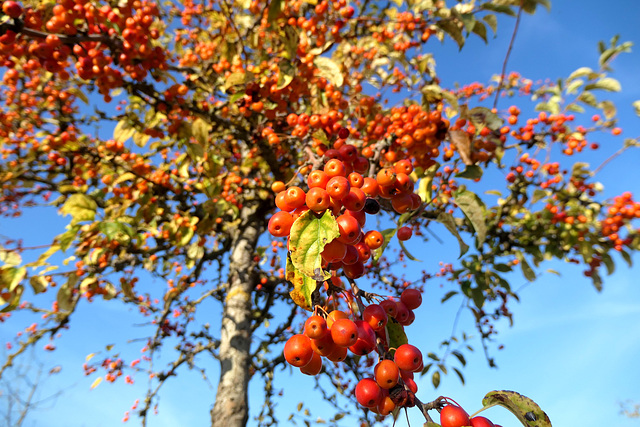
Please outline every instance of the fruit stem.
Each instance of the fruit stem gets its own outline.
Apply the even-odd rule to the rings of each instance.
[[[470,415],[470,418],[472,418],[479,414],[487,409],[488,409],[494,406],[499,406],[497,405],[499,404],[496,403],[486,406],[483,407],[474,413]]]

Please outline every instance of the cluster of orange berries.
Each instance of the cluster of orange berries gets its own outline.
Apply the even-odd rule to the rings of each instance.
[[[357,147],[349,144],[338,144],[339,148],[328,150],[325,154],[326,162],[323,169],[314,170],[309,173],[306,180],[308,188],[306,192],[298,186],[287,186],[281,182],[275,182],[271,188],[276,194],[276,205],[280,210],[269,219],[268,229],[274,237],[287,237],[295,220],[309,209],[319,215],[328,210],[335,216],[340,233],[339,237],[328,243],[321,254],[326,267],[335,270],[342,268],[348,278],[360,278],[365,272],[364,264],[371,258],[371,251],[380,248],[384,242],[384,236],[377,230],[371,230],[365,233],[362,230],[366,222],[366,214],[378,214],[381,205],[376,198],[387,199],[397,213],[404,213],[418,208],[422,202],[420,196],[413,193],[414,183],[410,175],[413,169],[410,160],[403,160],[396,162],[393,168],[384,168],[379,171],[375,178],[362,176],[369,167],[368,159],[358,155]],[[399,231],[398,237],[405,240],[411,237],[411,227],[402,227]],[[349,131],[343,127],[338,133],[343,141],[349,136]]]
[[[286,342],[284,349],[284,358],[293,366],[300,368],[300,372],[310,375],[317,375],[322,369],[322,357],[336,363],[345,360],[349,351],[357,356],[364,356],[376,351],[380,354],[380,360],[374,369],[374,377],[361,379],[355,387],[354,392],[357,402],[384,417],[397,407],[414,406],[417,386],[413,378],[414,372],[420,372],[423,368],[422,352],[414,346],[406,343],[390,349],[387,328],[388,322],[398,323],[402,328],[411,324],[415,318],[413,311],[421,305],[422,299],[420,291],[413,289],[405,289],[398,300],[387,299],[377,304],[371,304],[365,307],[357,320],[351,320],[346,312],[334,310],[324,317],[316,313],[306,320],[303,333],[294,335]]]
[[[640,218],[640,203],[633,200],[633,196],[630,192],[626,192],[621,195],[614,198],[614,203],[609,208],[607,212],[607,218],[604,219],[602,226],[602,234],[610,239],[615,244],[614,248],[619,251],[626,245],[630,243],[630,239],[621,237],[619,231],[632,220]]]
[[[123,81],[123,72],[113,67],[116,63],[127,75],[136,80],[143,80],[151,69],[167,69],[166,56],[162,47],[153,45],[152,41],[160,36],[159,30],[150,28],[160,14],[156,4],[145,0],[130,1],[115,9],[108,5],[97,8],[87,0],[65,0],[54,5],[50,14],[38,9],[23,9],[17,2],[9,0],[2,3],[5,14],[15,19],[22,19],[26,27],[38,31],[45,31],[40,39],[36,38],[30,41],[25,38],[17,39],[17,34],[9,29],[0,39],[0,53],[4,57],[14,56],[20,58],[27,54],[49,72],[56,73],[63,79],[70,78],[67,69],[69,57],[73,54],[77,59],[75,64],[78,76],[84,79],[95,79],[100,93],[107,97],[110,90],[121,86]],[[74,38],[81,30],[84,34],[83,40],[74,44]],[[5,65],[12,67],[13,63],[5,61]],[[76,26],[81,21],[86,28]],[[112,48],[112,53],[107,52],[107,48]]]
[[[381,113],[376,113],[372,110],[374,103],[373,98],[362,98],[359,108],[364,115],[373,114],[369,121],[365,117],[358,119],[357,128],[361,133],[366,146],[362,154],[368,157],[373,155],[375,143],[381,139],[395,134],[395,137],[383,156],[388,163],[393,163],[403,158],[414,157],[416,166],[427,168],[433,164],[434,159],[440,155],[440,145],[445,138],[450,124],[448,120],[443,118],[441,112],[436,109],[429,112],[423,110],[418,104],[393,108],[388,116]]]

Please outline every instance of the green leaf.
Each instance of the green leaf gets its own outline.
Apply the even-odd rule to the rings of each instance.
[[[436,25],[453,39],[458,45],[459,49],[461,49],[465,43],[465,39],[463,35],[460,27],[455,21],[447,20],[437,21]]]
[[[460,352],[456,350],[452,351],[452,353],[460,362],[463,365],[461,366],[466,366],[466,361],[464,357],[461,352]]]
[[[454,217],[449,213],[441,212],[438,216],[436,220],[445,226],[454,236],[458,241],[460,248],[460,252],[459,257],[461,257],[469,250],[469,246],[464,242],[459,233],[456,225]]]
[[[136,131],[133,135],[133,142],[139,147],[144,147],[149,140],[150,139],[150,135],[149,135],[139,132]]]
[[[289,244],[291,260],[296,269],[305,275],[316,280],[325,280],[325,275],[321,267],[322,260],[321,253],[324,249],[325,245],[329,243],[340,235],[339,229],[336,220],[328,209],[322,216],[320,216],[309,210],[296,219],[291,227]]]
[[[0,291],[4,292],[5,291],[13,292],[22,280],[26,273],[26,267],[9,267],[7,268],[0,268]]]
[[[441,303],[443,303],[445,302],[452,297],[458,294],[458,292],[456,291],[450,291],[441,299]]]
[[[551,427],[551,423],[546,413],[531,399],[518,393],[511,391],[492,391],[485,396],[482,402],[484,407],[488,407],[498,405],[504,407],[514,414],[525,427]],[[535,421],[530,421],[526,418],[535,418]]]
[[[566,107],[567,111],[580,113],[584,113],[585,109],[581,106],[576,104],[571,103],[573,104],[570,104]]]
[[[585,90],[601,89],[607,91],[613,92],[617,92],[621,91],[621,86],[619,82],[615,79],[610,77],[605,77],[600,79],[594,83],[588,84],[585,86]]]
[[[590,92],[583,92],[578,98],[578,100],[589,106],[596,107],[597,105],[597,101],[595,96]]]
[[[129,119],[124,118],[118,122],[114,129],[113,137],[115,141],[124,143],[133,136],[136,131],[135,129],[128,120]]]
[[[0,312],[4,313],[12,311],[20,304],[20,300],[24,289],[22,285],[17,285],[13,291],[9,292],[8,299],[5,300],[4,298],[0,297],[0,304],[8,304],[2,308]]]
[[[602,111],[604,115],[607,120],[610,120],[614,118],[617,112],[615,105],[612,101],[605,100],[598,103],[598,109],[599,107]]]
[[[12,267],[20,264],[22,260],[21,256],[17,253],[9,250],[5,250],[0,247],[0,260],[5,264],[3,265],[8,266]]]
[[[277,86],[277,89],[282,89],[288,86],[291,82],[295,76],[297,72],[296,68],[291,61],[285,59],[279,62],[279,74]]]
[[[465,384],[464,376],[463,375],[459,369],[455,367],[453,367],[454,372],[457,374],[460,380],[463,385]]]
[[[481,38],[487,43],[487,32],[486,27],[484,23],[480,21],[476,21],[472,30],[472,32],[479,36]]]
[[[593,271],[591,277],[594,286],[598,292],[602,291],[603,287],[602,288],[603,282],[601,277],[597,271]]]
[[[40,276],[35,276],[30,278],[30,283],[35,293],[37,294],[45,292],[48,286],[48,282],[47,281],[44,277]]]
[[[485,10],[489,10],[494,12],[506,14],[515,18],[516,14],[510,6],[506,5],[499,5],[487,2],[480,5],[480,8]]]
[[[478,309],[481,310],[484,304],[486,298],[482,287],[476,287],[474,288],[469,288],[468,294]],[[476,279],[478,279],[479,275],[475,275]],[[486,288],[486,284],[485,282],[485,286]]]
[[[61,250],[64,252],[69,248],[75,239],[79,230],[80,230],[80,225],[74,225],[66,228],[68,229],[63,233],[55,237],[59,245],[56,250]]]
[[[426,203],[430,203],[432,200],[432,189],[433,179],[440,165],[439,163],[436,163],[428,168],[424,173],[424,175],[421,179],[418,186],[418,193],[425,204]]]
[[[473,31],[477,21],[474,15],[470,13],[464,13],[466,14],[461,14],[459,17],[462,22],[464,26],[466,31],[469,33]],[[484,32],[486,36],[486,28]],[[484,37],[484,38],[486,42],[486,37]]]
[[[67,91],[69,92],[77,97],[81,100],[86,104],[88,105],[89,104],[89,100],[84,91],[79,89],[80,88],[71,88]]]
[[[495,264],[493,267],[494,270],[501,272],[508,272],[512,271],[512,269],[510,265],[504,264],[500,263],[502,264]]]
[[[268,23],[273,23],[273,21],[277,19],[280,14],[282,10],[283,4],[283,0],[268,0],[270,1],[268,11],[268,15],[267,19]]]
[[[373,261],[376,265],[382,255],[384,250],[388,245],[395,234],[396,234],[398,227],[394,228],[384,229],[381,233],[384,239],[381,247],[373,251]]]
[[[71,215],[72,217],[71,225],[74,225],[79,222],[86,221],[92,221],[94,220],[97,208],[97,203],[90,197],[84,194],[77,193],[72,195],[71,195],[60,209],[60,213],[64,215]]]
[[[393,319],[389,319],[389,321],[386,326],[388,338],[389,338],[389,348],[397,348],[401,345],[408,343],[408,339],[404,331],[403,326]]]
[[[598,74],[588,67],[580,67],[574,71],[570,74],[566,81],[569,82],[573,80],[578,78],[587,77],[589,80],[595,78]]]
[[[285,48],[281,55],[283,57],[290,60],[295,59],[300,37],[298,31],[295,27],[289,26],[284,27],[284,33],[281,33],[281,38]]]
[[[482,18],[492,30],[494,34],[494,36],[497,31],[497,17],[493,14],[487,14]]]
[[[127,243],[134,237],[135,233],[131,225],[125,223],[113,221],[104,221],[99,224],[99,230],[104,233],[106,237],[110,240],[115,240],[121,243]]]
[[[319,72],[318,75],[325,78],[330,82],[337,88],[340,88],[343,84],[344,78],[339,66],[331,59],[329,58],[319,56],[314,59],[314,63],[317,68]]]
[[[421,87],[420,91],[425,97],[427,102],[431,103],[439,101],[443,98],[444,91],[439,85],[435,84],[428,84],[430,85],[425,85]]]
[[[473,180],[481,178],[483,174],[483,170],[480,166],[476,165],[467,165],[464,170],[455,175],[456,177],[461,178],[471,179]]]
[[[584,84],[584,80],[580,79],[576,79],[567,84],[567,85],[565,90],[567,94],[572,94],[576,93],[578,88]]]
[[[70,311],[73,307],[73,298],[75,286],[78,282],[78,278],[75,274],[71,274],[66,282],[60,287],[56,298],[58,305],[58,309],[62,311]]]
[[[549,12],[551,9],[551,5],[550,0],[526,0],[522,3],[522,7],[525,12],[531,14],[535,13],[535,11],[538,5],[539,4],[543,5]]]
[[[197,118],[193,123],[192,128],[193,137],[197,140],[201,147],[207,147],[209,138],[209,134],[211,126],[201,118]]]
[[[404,244],[404,242],[399,240],[399,244],[405,254],[410,260],[414,261],[421,262],[421,261],[413,256],[406,248]]]
[[[434,388],[438,388],[438,387],[440,383],[441,376],[439,371],[435,371],[432,375],[432,383],[434,387]]]
[[[501,128],[504,124],[504,120],[500,118],[497,114],[493,112],[489,109],[485,107],[475,107],[468,111],[467,115],[469,119],[479,131],[481,129],[485,126],[491,130],[497,130]]]
[[[614,273],[615,271],[615,266],[614,262],[612,258],[607,252],[601,254],[601,257],[602,261],[605,265],[607,270],[607,274],[610,275]]]
[[[224,78],[224,83],[222,87],[225,92],[231,87],[239,85],[243,85],[247,81],[247,77],[246,73],[242,72],[235,72]],[[197,119],[198,121],[203,119]]]
[[[487,231],[487,228],[485,220],[485,206],[481,199],[473,192],[465,190],[455,192],[454,201],[462,211],[470,222],[476,233],[476,246],[481,247],[485,240]]]
[[[522,252],[517,252],[515,253],[516,257],[519,261],[524,277],[529,281],[534,281],[536,278],[536,274],[528,263]]]
[[[623,250],[619,251],[619,253],[630,268],[633,264],[632,259],[629,253]]]

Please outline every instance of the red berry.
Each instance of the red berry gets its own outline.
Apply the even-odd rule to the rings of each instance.
[[[400,371],[394,361],[388,360],[382,360],[375,366],[374,371],[375,377],[377,382],[381,388],[385,389],[389,389],[395,386],[398,382],[400,375]]]
[[[394,360],[400,369],[414,372],[421,367],[423,362],[422,355],[419,349],[413,345],[407,344],[403,344],[397,348],[394,356]]]
[[[338,133],[338,137],[341,139],[346,139],[349,137],[350,133],[349,129],[348,129],[344,127],[340,129]]]
[[[357,320],[353,323],[356,323],[358,335],[357,340],[352,346],[349,346],[349,350],[354,354],[362,356],[371,353],[375,349],[376,341],[376,335],[373,329],[369,324],[362,320]]]
[[[380,305],[376,304],[371,304],[364,309],[363,314],[363,320],[367,322],[373,329],[375,331],[380,330],[386,326],[388,319],[387,313]]]
[[[306,335],[298,334],[291,337],[286,343],[284,349],[284,357],[290,364],[296,367],[303,367],[309,363],[313,356],[313,351],[310,340]]]
[[[412,236],[412,230],[409,226],[405,226],[398,229],[397,234],[398,240],[403,241],[409,240]]]
[[[405,289],[402,293],[400,299],[403,304],[410,310],[414,310],[420,306],[422,302],[422,296],[421,292],[416,289]]]
[[[328,328],[326,322],[324,318],[318,315],[313,315],[307,319],[305,323],[304,332],[309,338],[316,339],[320,339],[324,337],[328,332]]]
[[[455,405],[447,405],[440,411],[440,423],[442,427],[457,427],[470,426],[471,422],[468,415],[466,411],[460,407]]]
[[[489,420],[488,418],[480,416],[476,416],[476,417],[471,418],[470,422],[472,427],[496,427],[494,423]]]
[[[12,18],[17,18],[21,16],[23,11],[22,7],[16,2],[15,1],[7,0],[9,1],[5,1],[2,5],[2,9],[5,14]]]
[[[284,237],[289,235],[291,227],[294,221],[293,217],[290,213],[283,211],[279,211],[270,218],[268,225],[268,229],[273,236],[278,237]]]
[[[307,375],[315,376],[321,371],[322,367],[322,358],[318,353],[313,352],[311,361],[303,367],[300,367],[301,372]]]
[[[337,319],[331,327],[331,336],[334,342],[335,343],[340,346],[347,347],[353,346],[357,342],[358,336],[358,328],[356,324],[349,319]]]
[[[357,400],[362,406],[369,407],[374,407],[378,405],[382,399],[383,395],[381,390],[376,381],[370,378],[364,378],[357,383],[355,390],[355,395]]]

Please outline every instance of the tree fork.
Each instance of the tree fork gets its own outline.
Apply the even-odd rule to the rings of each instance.
[[[220,339],[219,356],[221,367],[219,384],[214,405],[211,411],[211,426],[216,427],[236,427],[245,426],[248,420],[248,387],[250,376],[252,321],[252,308],[251,295],[257,282],[257,276],[254,272],[254,256],[259,237],[265,230],[264,216],[271,203],[263,200],[256,203],[253,207],[247,205],[241,209],[240,216],[242,223],[233,236],[230,256],[228,288],[223,313]]]

